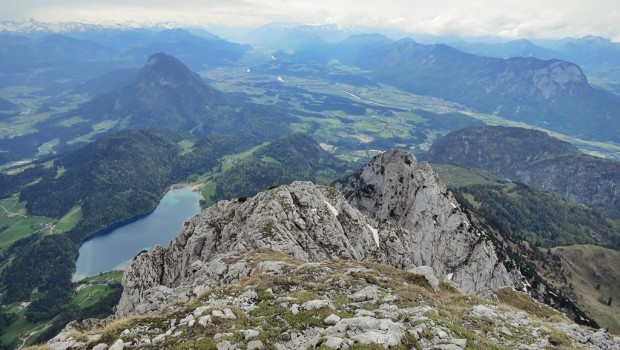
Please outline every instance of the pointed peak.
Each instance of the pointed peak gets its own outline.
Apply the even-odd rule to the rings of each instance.
[[[146,65],[154,65],[163,62],[172,62],[180,64],[182,64],[178,59],[163,52],[161,52],[150,55],[147,61]]]
[[[378,163],[382,164],[397,163],[404,163],[408,165],[417,163],[417,160],[415,156],[403,150],[397,149],[392,149],[385,152],[374,157],[368,164],[374,164]]]

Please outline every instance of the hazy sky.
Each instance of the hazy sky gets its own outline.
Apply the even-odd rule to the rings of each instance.
[[[386,27],[419,33],[438,34],[489,35],[516,38],[530,37],[551,38],[573,36],[598,35],[620,42],[620,0],[412,0],[182,0],[0,0],[0,19],[33,19],[50,22],[67,21],[98,22],[104,21],[169,22],[190,25],[215,25],[254,26],[276,21],[280,22],[327,23],[347,26],[360,25],[369,25]]]

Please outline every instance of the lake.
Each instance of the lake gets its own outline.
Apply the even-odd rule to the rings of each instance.
[[[79,254],[76,264],[76,272],[74,276],[74,280],[119,268],[128,262],[143,249],[149,250],[156,246],[167,246],[170,240],[179,234],[185,221],[200,212],[199,201],[201,197],[199,193],[192,191],[190,187],[168,191],[160,202],[155,211],[148,215],[106,233],[101,234],[83,243],[79,250]]]

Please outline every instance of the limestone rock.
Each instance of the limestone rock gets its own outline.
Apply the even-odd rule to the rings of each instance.
[[[335,309],[335,307],[331,301],[329,300],[311,300],[304,303],[303,303],[301,307],[305,310],[317,310],[326,308]]]
[[[108,350],[123,350],[124,348],[124,343],[122,339],[118,339],[117,341],[112,344]]]
[[[258,249],[268,249],[280,252],[304,261],[321,261],[338,258],[376,261],[399,267],[413,267],[407,247],[400,245],[406,232],[395,226],[378,222],[365,216],[346,202],[340,193],[332,188],[316,186],[308,182],[296,182],[288,186],[282,186],[262,193],[242,203],[238,201],[221,201],[188,221],[180,235],[173,240],[168,248],[156,247],[153,251],[140,253],[126,268],[123,279],[124,291],[117,310],[118,316],[151,312],[170,302],[190,298],[196,286],[219,286],[233,283],[249,275],[254,271],[264,271],[270,274],[282,274],[290,270],[290,263],[264,263],[255,270],[245,260],[231,262],[231,256]],[[293,221],[302,217],[307,225],[303,231]],[[380,245],[376,245],[376,236],[380,236]]]
[[[378,297],[378,287],[374,285],[370,285],[366,287],[350,296],[350,299],[354,301],[359,301],[376,300]]]
[[[264,347],[263,343],[259,340],[254,340],[256,341],[252,341],[248,342],[247,346],[247,350],[263,350],[264,348]]]
[[[241,331],[244,336],[245,340],[249,340],[258,336],[259,334],[259,332],[255,330],[251,329],[252,330],[243,330]]]
[[[435,292],[439,292],[439,281],[435,275],[434,274],[433,269],[428,266],[420,266],[422,267],[418,267],[411,269],[409,269],[408,272],[415,274],[424,276],[427,281],[432,288]]]
[[[329,325],[333,325],[337,323],[341,318],[338,316],[334,314],[331,314],[331,315],[325,318],[324,321],[325,323]]]
[[[363,213],[379,221],[385,221],[407,230],[407,234],[398,237],[401,241],[392,243],[384,242],[398,249],[403,249],[408,261],[416,266],[429,265],[433,270],[435,275],[442,278],[452,273],[452,280],[463,292],[492,290],[508,286],[514,286],[521,275],[515,270],[509,272],[500,259],[491,241],[481,232],[470,223],[466,215],[461,211],[455,198],[427,162],[417,162],[414,156],[400,150],[392,150],[374,157],[366,167],[344,179],[337,181],[333,185],[342,192],[349,202]]]
[[[250,261],[235,257],[252,250],[271,250],[308,262],[342,259],[378,262],[405,269],[427,264],[439,278],[452,275],[452,281],[464,291],[480,291],[514,285],[520,276],[516,271],[509,273],[499,259],[491,242],[469,222],[446,187],[426,163],[417,163],[414,157],[402,151],[390,151],[374,159],[366,168],[336,185],[347,197],[350,203],[334,188],[317,186],[309,182],[299,182],[265,191],[245,201],[220,201],[188,221],[179,236],[172,240],[168,248],[156,247],[153,251],[140,253],[126,268],[123,279],[123,293],[117,309],[117,316],[153,312],[174,301],[187,301],[206,288],[231,284],[257,272],[278,276],[289,273],[294,267],[283,261],[266,261],[257,266]]]

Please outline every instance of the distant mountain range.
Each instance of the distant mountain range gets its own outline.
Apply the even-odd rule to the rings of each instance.
[[[3,78],[0,82],[0,87],[19,85],[26,81],[30,84],[44,89],[41,93],[54,95],[81,82],[118,69],[134,68],[142,64],[144,58],[156,52],[166,52],[182,60],[194,70],[198,71],[217,66],[228,65],[238,60],[250,47],[229,42],[212,35],[196,36],[185,30],[179,29],[158,30],[140,29],[125,30],[121,29],[104,29],[96,27],[90,27],[81,31],[47,32],[35,35],[30,32],[0,32],[0,55],[4,58],[0,68]]]
[[[410,39],[394,41],[377,34],[351,37],[337,44],[317,42],[298,52],[300,59],[324,60],[337,59],[343,63],[357,66],[369,70],[372,78],[377,81],[390,84],[417,94],[435,96],[461,103],[485,113],[495,114],[506,118],[544,127],[574,136],[605,141],[620,141],[620,97],[604,90],[592,87],[579,67],[572,63],[555,59],[546,61],[530,57],[518,57],[507,59],[477,56],[459,51],[447,45],[422,45]]]
[[[524,183],[534,188],[549,190],[595,209],[615,219],[620,219],[620,162],[586,155],[570,144],[551,137],[542,132],[528,129],[491,126],[468,127],[449,134],[434,143],[428,153],[429,160],[438,163],[446,163],[486,170],[498,176]]]
[[[620,43],[615,43],[601,37],[588,36],[581,38],[567,38],[559,40],[538,40],[532,41],[523,39],[497,43],[489,43],[470,41],[451,42],[450,45],[462,51],[482,56],[488,56],[501,58],[520,57],[534,57],[545,60],[554,59],[561,59],[579,64],[589,78],[594,78],[598,83],[602,83],[616,93],[620,93]]]

